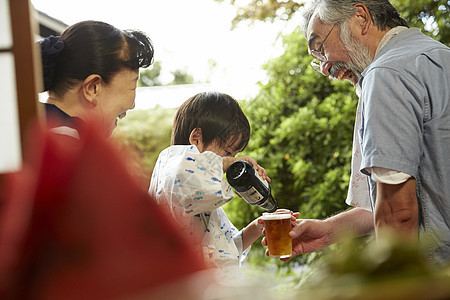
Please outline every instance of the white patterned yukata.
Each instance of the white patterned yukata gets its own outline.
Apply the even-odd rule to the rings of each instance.
[[[149,193],[155,197],[158,203],[165,205],[176,219],[180,220],[181,228],[188,236],[192,236],[192,242],[200,241],[205,258],[206,264],[228,271],[228,266],[237,269],[245,258],[250,248],[243,251],[242,246],[242,232],[237,230],[227,217],[221,206],[231,200],[234,196],[232,189],[224,177],[222,157],[210,151],[200,153],[195,145],[175,145],[163,150],[159,156],[152,174]]]

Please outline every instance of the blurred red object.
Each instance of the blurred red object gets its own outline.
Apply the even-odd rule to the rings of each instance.
[[[0,212],[0,299],[104,299],[123,298],[144,293],[164,284],[172,282],[205,268],[201,258],[188,241],[179,232],[170,215],[149,196],[145,187],[140,187],[129,173],[123,157],[95,128],[87,124],[80,131],[80,140],[38,129],[32,134],[33,138],[28,147],[29,153],[23,168],[20,172],[6,176],[2,193],[3,201]]]

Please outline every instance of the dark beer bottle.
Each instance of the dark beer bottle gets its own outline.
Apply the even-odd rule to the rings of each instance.
[[[272,197],[269,183],[261,178],[250,163],[246,161],[236,161],[230,165],[226,173],[227,181],[244,200],[251,205],[259,206],[269,212],[274,212],[278,207],[277,201]]]

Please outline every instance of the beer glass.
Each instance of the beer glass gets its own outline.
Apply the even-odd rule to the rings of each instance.
[[[292,254],[292,240],[288,233],[291,231],[291,213],[287,210],[283,210],[285,211],[270,213],[263,213],[262,218],[264,222],[266,238],[269,251],[269,257],[274,258],[289,258]]]

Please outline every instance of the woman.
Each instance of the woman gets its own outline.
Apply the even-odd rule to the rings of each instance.
[[[51,36],[40,42],[44,77],[44,91],[48,91],[48,98],[45,107],[52,131],[69,135],[79,139],[79,133],[77,129],[79,122],[91,119],[99,121],[106,135],[110,136],[117,125],[117,120],[126,116],[127,110],[134,108],[135,92],[140,69],[150,66],[153,61],[154,49],[151,41],[143,32],[128,30],[122,31],[107,23],[96,21],[83,21],[71,26],[64,31],[60,37]]]

